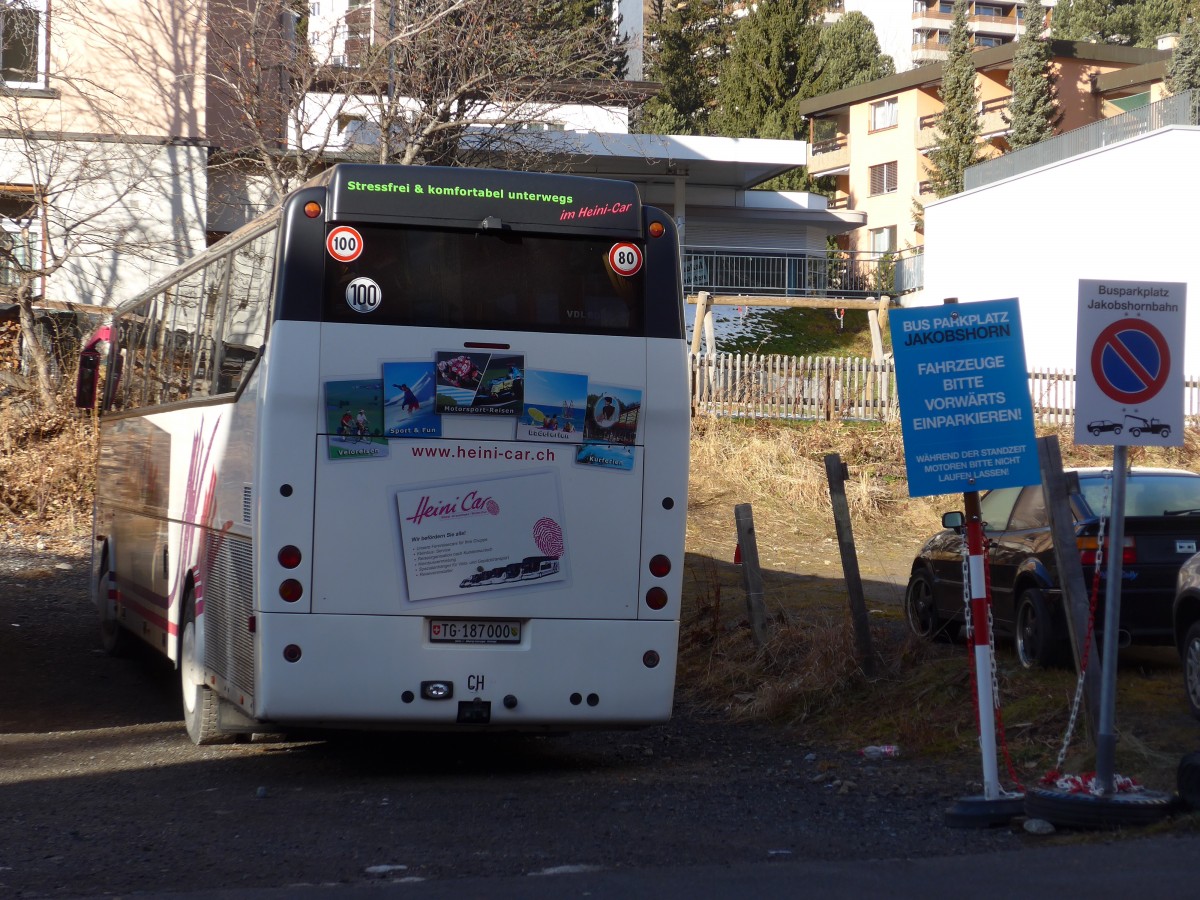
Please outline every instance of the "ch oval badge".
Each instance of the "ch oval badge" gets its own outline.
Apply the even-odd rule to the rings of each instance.
[[[380,306],[382,298],[381,291],[378,284],[372,279],[364,276],[353,279],[347,286],[345,292],[345,299],[350,308],[356,312],[363,314],[371,313]]]

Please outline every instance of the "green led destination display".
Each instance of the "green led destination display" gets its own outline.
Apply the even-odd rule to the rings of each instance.
[[[395,220],[410,217],[478,228],[486,219],[500,220],[493,227],[526,228],[561,228],[572,231],[637,234],[641,226],[641,203],[635,186],[627,182],[546,174],[463,168],[339,165],[331,185],[331,221]]]

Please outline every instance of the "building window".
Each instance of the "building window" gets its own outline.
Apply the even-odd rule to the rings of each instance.
[[[898,122],[898,102],[896,98],[891,98],[871,104],[871,130],[875,131],[895,127]]]
[[[870,178],[870,196],[895,192],[897,188],[897,162],[893,161],[881,165],[871,166],[869,170]]]
[[[896,246],[896,225],[870,230],[871,252],[877,256],[895,252]]]
[[[46,0],[10,0],[0,7],[0,72],[6,85],[31,87],[42,86],[44,79],[44,27],[46,12]]]
[[[980,34],[975,36],[975,45],[978,47],[992,47],[1001,45],[1005,42],[1001,37],[988,35],[984,35]]]
[[[977,3],[975,7],[974,16],[999,17],[1003,17],[1003,12],[1002,7],[986,5]]]
[[[38,268],[38,263],[41,246],[41,223],[37,215],[32,185],[2,185],[0,189],[0,290],[15,288],[19,282],[19,272]]]

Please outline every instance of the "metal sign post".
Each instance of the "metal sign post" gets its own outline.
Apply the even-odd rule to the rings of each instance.
[[[890,315],[910,496],[963,492],[967,554],[966,586],[977,697],[984,795],[961,798],[945,815],[948,825],[966,827],[984,827],[1005,823],[1023,812],[1023,795],[1004,792],[1000,787],[996,730],[997,709],[985,558],[985,540],[980,490],[1036,484],[1040,478],[1017,299],[977,302],[958,308],[956,298],[947,298],[944,306],[895,310]]]
[[[1109,535],[1105,540],[1106,576],[1096,768],[1092,791],[1082,793],[1063,786],[1032,788],[1026,795],[1026,814],[1063,824],[1105,826],[1152,823],[1166,815],[1171,798],[1163,792],[1118,790],[1115,768],[1115,709],[1123,566],[1128,445],[1183,445],[1184,381],[1181,372],[1187,284],[1080,279],[1078,298],[1074,440],[1076,444],[1110,444],[1114,447]]]
[[[1096,786],[1101,796],[1110,796],[1114,791],[1115,751],[1116,742],[1115,725],[1115,710],[1119,623],[1120,616],[1123,555],[1127,446],[1119,445],[1114,448],[1110,522],[1106,574],[1105,619],[1102,648],[1101,694],[1097,743]]]

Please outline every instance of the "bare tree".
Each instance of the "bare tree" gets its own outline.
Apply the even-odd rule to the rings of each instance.
[[[640,96],[637,86],[624,81],[614,21],[602,13],[572,14],[572,4],[540,0],[376,0],[350,10],[348,34],[340,44],[309,38],[309,22],[292,0],[214,0],[209,16],[226,24],[210,30],[209,93],[218,110],[210,113],[210,134],[221,149],[218,163],[263,177],[274,200],[338,157],[410,164],[548,166],[552,132],[570,103],[626,107]]]
[[[172,263],[199,249],[188,243],[186,230],[162,229],[155,223],[175,217],[177,205],[170,202],[186,175],[179,170],[183,153],[167,136],[148,136],[140,125],[129,118],[127,104],[115,88],[101,84],[60,45],[46,65],[40,47],[31,43],[29,71],[20,78],[33,86],[4,89],[0,101],[0,288],[18,307],[22,342],[33,373],[34,388],[44,406],[56,407],[54,358],[37,318],[48,307],[107,306],[160,265]],[[54,8],[65,26],[78,27],[87,5],[65,0]],[[202,230],[193,228],[190,235],[202,239]],[[33,28],[42,28],[37,18],[29,18]]]

